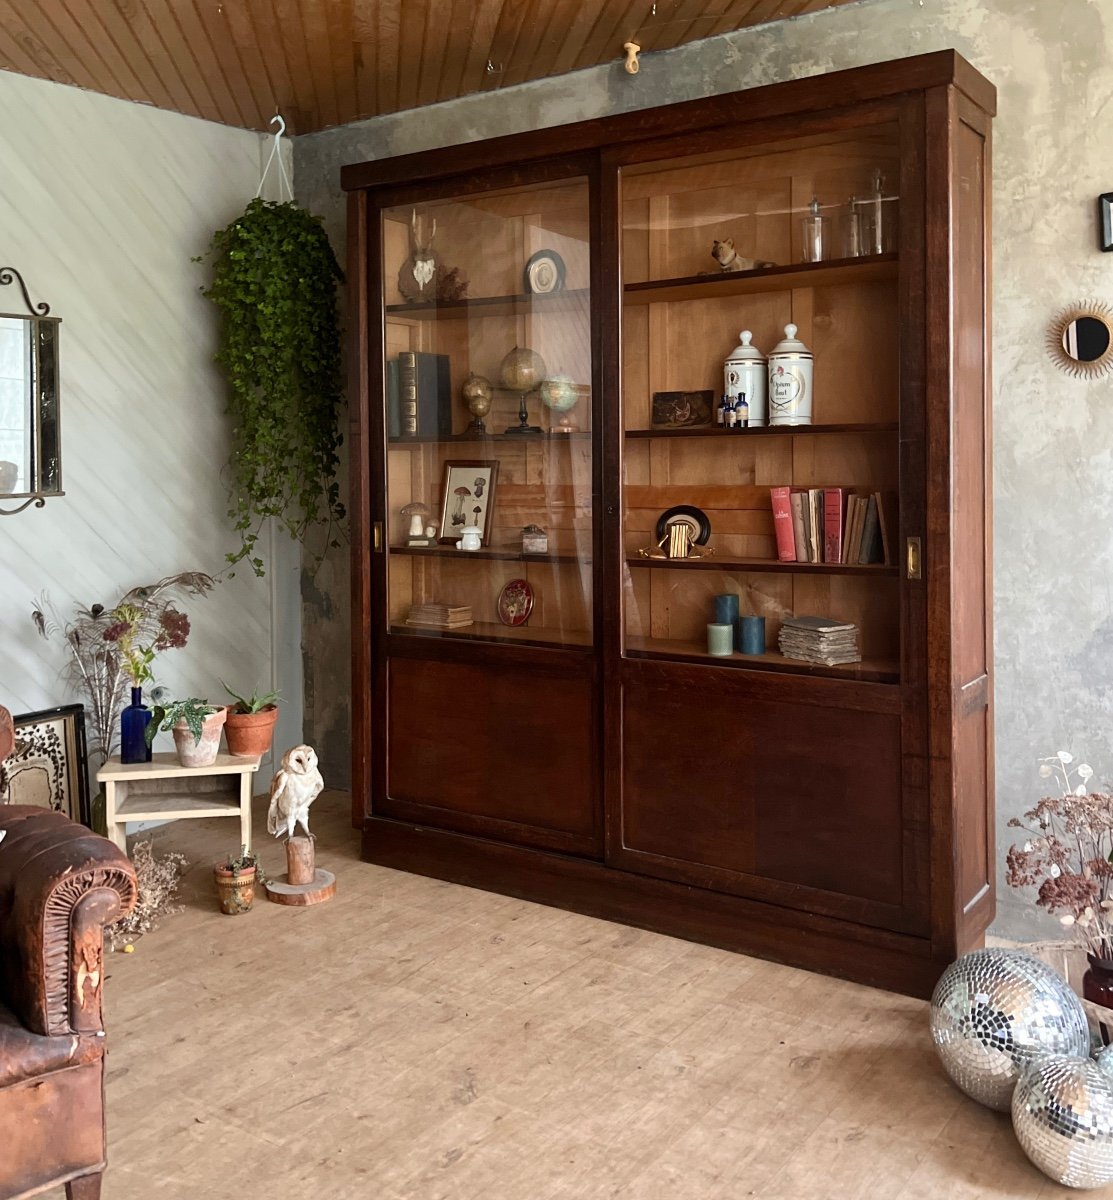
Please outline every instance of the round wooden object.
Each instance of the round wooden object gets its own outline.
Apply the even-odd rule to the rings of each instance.
[[[289,906],[308,906],[326,902],[334,897],[336,889],[336,879],[334,874],[326,870],[317,868],[312,882],[301,884],[291,883],[286,875],[276,880],[267,880],[266,889],[270,901]]]
[[[286,844],[288,871],[287,879],[290,884],[299,885],[312,883],[315,878],[315,848],[313,840],[308,837],[290,837]]]

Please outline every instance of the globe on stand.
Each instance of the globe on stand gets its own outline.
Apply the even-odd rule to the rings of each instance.
[[[468,375],[461,386],[461,395],[467,409],[472,416],[472,420],[466,430],[464,436],[481,437],[486,435],[486,427],[483,419],[490,411],[492,404],[492,392],[491,383],[484,377],[473,373]]]
[[[539,390],[541,401],[553,412],[559,414],[559,419],[549,432],[556,434],[568,434],[578,431],[578,426],[571,421],[571,414],[579,400],[579,395],[575,382],[565,375],[556,375],[541,382]]]
[[[500,365],[499,378],[502,386],[520,394],[518,426],[509,427],[505,432],[509,434],[521,434],[536,435],[543,432],[539,426],[530,425],[526,402],[527,394],[538,387],[547,374],[545,362],[539,354],[529,349],[516,346],[504,358]]]

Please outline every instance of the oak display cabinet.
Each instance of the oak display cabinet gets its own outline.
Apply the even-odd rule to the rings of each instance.
[[[353,812],[367,860],[555,904],[916,994],[927,994],[946,963],[981,941],[994,909],[990,532],[988,172],[995,89],[956,54],[947,52],[343,169],[349,204],[353,497]],[[766,353],[794,323],[816,359],[812,424],[741,429],[654,427],[651,398],[658,391],[722,391],[722,363],[745,328]],[[892,497],[888,558],[879,564],[779,562],[774,538],[770,487],[838,487]],[[782,617],[816,613],[856,624],[862,662],[825,668],[780,656],[776,639]],[[726,591],[766,619],[766,653],[713,659],[705,649],[713,596]],[[710,557],[689,561],[646,557],[661,512],[694,504],[711,520]],[[571,411],[550,410],[502,365],[514,348],[533,350],[576,401]],[[498,464],[488,510],[474,494],[445,510],[442,487],[449,464]],[[857,244],[847,201],[873,191],[884,180],[885,239]],[[513,579],[529,583],[534,607],[525,625],[500,622],[497,597]],[[396,365],[412,354],[442,366],[423,377],[409,425]],[[804,263],[804,218],[816,196],[826,225],[824,260]],[[712,240],[730,236],[740,255],[774,265],[722,273],[709,256]],[[475,374],[492,384],[479,435],[460,389]],[[437,541],[413,546],[403,505],[426,503]],[[481,551],[458,551],[453,537],[472,510],[485,522]],[[471,623],[413,624],[429,604],[462,609]],[[534,523],[549,533],[545,554],[522,553],[521,528]]]

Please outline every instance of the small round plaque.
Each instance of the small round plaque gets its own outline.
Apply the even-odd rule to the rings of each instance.
[[[565,279],[565,265],[560,255],[555,251],[546,249],[536,252],[527,262],[524,274],[526,291],[536,294],[547,294],[563,289]]]
[[[516,627],[524,625],[531,614],[534,602],[534,592],[529,582],[523,578],[509,581],[502,589],[497,600],[497,611],[500,622],[507,626]]]

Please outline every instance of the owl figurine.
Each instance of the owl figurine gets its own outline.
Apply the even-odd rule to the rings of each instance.
[[[277,837],[285,830],[287,839],[291,838],[298,823],[310,837],[308,815],[310,806],[324,788],[324,782],[318,767],[318,757],[313,748],[305,744],[292,747],[283,755],[281,768],[273,778],[270,789],[270,801],[267,823],[268,832]]]

